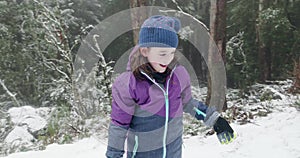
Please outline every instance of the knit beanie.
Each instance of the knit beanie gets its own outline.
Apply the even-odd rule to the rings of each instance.
[[[181,26],[179,19],[173,17],[158,15],[154,15],[156,16],[152,16],[145,20],[141,27],[139,35],[139,46],[142,47],[170,47],[177,48],[178,44],[178,38],[177,33],[179,30]]]

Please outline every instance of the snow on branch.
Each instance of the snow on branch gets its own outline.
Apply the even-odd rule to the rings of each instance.
[[[100,47],[98,43],[97,37],[98,39],[100,36],[96,34],[96,35],[93,36],[93,40],[94,40],[96,48],[97,48],[97,52],[96,50],[97,54],[97,56],[100,57],[100,63],[102,67],[106,67],[107,65],[107,64],[104,57]]]
[[[20,107],[21,106],[19,102],[18,101],[15,96],[17,95],[15,94],[14,94],[11,92],[9,90],[4,83],[4,81],[0,79],[0,84],[1,84],[3,88],[9,96],[13,99],[16,104],[16,105]]]
[[[229,0],[231,1],[227,1],[227,4],[233,3],[237,0]]]
[[[209,31],[208,27],[202,22],[193,16],[187,13],[182,10],[180,11],[179,12],[179,13],[185,16],[189,17],[193,20],[197,22],[197,23],[201,25],[208,31]],[[159,12],[164,13],[176,13],[179,11],[173,10],[159,10]]]
[[[182,8],[181,8],[176,0],[172,0],[172,1],[177,7],[181,12],[183,12]]]

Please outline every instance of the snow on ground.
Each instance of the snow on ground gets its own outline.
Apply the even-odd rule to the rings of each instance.
[[[184,157],[191,158],[203,156],[209,156],[215,158],[258,158],[262,157],[281,158],[300,158],[300,150],[299,146],[300,142],[300,127],[299,123],[300,119],[300,112],[294,108],[290,107],[281,107],[277,112],[271,113],[267,117],[257,118],[254,122],[243,125],[232,124],[233,128],[238,134],[238,136],[234,142],[230,144],[226,145],[222,145],[217,142],[217,138],[213,136],[204,139],[200,137],[196,137],[189,139],[185,141]],[[197,150],[199,152],[197,156],[196,155]]]
[[[6,145],[8,144],[13,147],[14,146],[21,146],[28,147],[33,146],[33,142],[34,138],[33,134],[40,130],[41,130],[47,126],[47,121],[46,121],[49,116],[48,114],[50,110],[50,108],[41,108],[37,109],[30,106],[24,106],[20,107],[14,107],[8,110],[8,115],[9,113],[12,122],[15,126],[7,135],[4,140],[4,144],[1,143],[0,145]]]
[[[15,107],[11,108],[8,112],[11,117],[12,121],[15,125],[22,126],[27,126],[22,128],[24,128],[24,130],[28,130],[32,132],[35,132],[45,127],[47,124],[46,118],[42,118],[41,116],[47,117],[47,111],[51,110],[48,108],[39,108],[38,110],[30,106],[24,106],[22,107]],[[19,129],[21,128],[19,127],[18,127]]]
[[[184,139],[183,150],[183,158],[192,158],[207,157],[207,156],[215,158],[258,158],[262,157],[281,158],[300,158],[300,146],[299,148],[300,140],[300,112],[293,107],[287,106],[276,106],[273,112],[266,117],[260,117],[255,119],[250,123],[244,125],[232,124],[233,129],[237,132],[238,136],[235,141],[227,145],[221,145],[218,141],[216,135],[210,136],[196,136]],[[61,145],[54,144],[47,146],[46,150],[42,151],[32,151],[20,153],[14,153],[4,158],[64,158],[68,157],[77,158],[105,158],[106,140],[99,140],[94,137],[90,137],[71,144]]]

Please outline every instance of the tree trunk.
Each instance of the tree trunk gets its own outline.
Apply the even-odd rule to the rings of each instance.
[[[294,68],[293,72],[294,80],[293,86],[289,89],[289,92],[294,93],[300,93],[300,57],[297,58],[299,59],[294,60]]]
[[[210,34],[213,40],[209,43],[214,42],[215,42],[219,51],[221,55],[222,59],[218,59],[218,57],[216,53],[212,53],[214,47],[213,45],[215,44],[210,44],[208,59],[208,64],[213,64],[216,62],[224,62],[224,66],[225,65],[226,55],[226,0],[211,0],[210,19]],[[209,105],[212,95],[212,83],[210,75],[208,75],[208,90],[207,95],[206,104]],[[226,110],[227,108],[226,98],[222,110]],[[214,70],[209,70],[211,74],[215,73]]]
[[[132,9],[131,12],[132,28],[140,28],[140,27],[144,21],[147,17],[147,11],[143,9]],[[130,0],[130,8],[142,7],[147,5],[146,0]],[[134,44],[136,45],[138,43],[139,33],[139,29],[134,29],[133,32],[133,36]]]
[[[263,1],[265,0],[259,0],[258,18],[258,23],[256,27],[257,37],[258,49],[259,53],[258,51],[259,64],[259,68],[261,68],[260,76],[259,80],[262,82],[266,81],[265,80],[265,77],[264,72],[262,68],[265,68],[264,62],[265,56],[264,45],[261,38],[261,28],[260,30],[261,26],[261,19],[259,18],[261,13],[263,9]]]
[[[259,65],[258,65],[260,72],[259,79],[263,84],[266,80],[271,79],[272,65],[272,58],[271,43],[271,39],[266,39],[270,37],[264,37],[265,40],[263,40],[263,34],[262,25],[263,21],[260,17],[260,15],[264,9],[268,7],[270,5],[270,1],[263,0],[259,0],[258,18],[258,23],[256,27],[257,36],[258,50]]]
[[[292,86],[289,90],[289,92],[294,93],[300,93],[300,57],[299,53],[300,47],[300,30],[298,26],[297,28],[297,34],[295,36],[296,39],[291,50],[291,51],[293,55],[295,60],[294,61],[294,66],[293,73],[294,81]],[[295,2],[294,0],[286,0],[285,11],[287,14],[289,20],[291,23],[291,19],[290,15],[292,15],[288,13],[288,6],[293,7]]]

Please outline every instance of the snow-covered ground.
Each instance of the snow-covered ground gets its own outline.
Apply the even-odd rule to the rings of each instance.
[[[206,136],[203,131],[197,130],[200,126],[195,126],[187,121],[186,123],[196,130],[192,132],[198,134],[197,136],[189,136],[188,134],[184,136],[183,153],[183,158],[197,158],[201,157],[224,158],[258,158],[262,157],[281,158],[300,158],[300,99],[300,95],[287,93],[292,82],[291,80],[275,82],[268,85],[256,84],[252,86],[248,94],[241,96],[238,90],[229,90],[227,94],[228,110],[223,114],[235,123],[230,123],[238,136],[233,142],[227,145],[223,145],[219,143],[216,135]],[[39,151],[18,152],[32,149],[36,150],[40,147],[34,145],[33,135],[37,130],[45,128],[46,122],[49,118],[52,110],[48,108],[34,108],[30,106],[22,106],[24,107],[12,108],[6,113],[10,116],[13,127],[4,140],[0,145],[12,145],[10,146],[0,146],[0,150],[7,149],[7,153],[18,151],[3,158],[64,158],[68,157],[77,158],[105,158],[106,145],[107,141],[105,132],[99,134],[96,129],[91,131],[95,134],[89,138],[76,141],[71,144],[66,144],[62,145],[54,144],[48,145],[45,150]],[[194,98],[204,99],[205,89],[193,89]],[[24,144],[25,148],[17,148],[19,144]],[[10,147],[15,147],[19,150],[10,150]],[[6,129],[1,127],[1,132]],[[101,124],[98,119],[97,124]],[[96,128],[94,124],[91,126]]]
[[[225,158],[258,158],[262,157],[281,158],[300,158],[300,146],[299,148],[300,140],[300,112],[296,110],[296,108],[288,106],[277,106],[272,113],[271,113],[266,117],[258,117],[252,121],[254,122],[243,125],[235,124],[231,124],[238,135],[238,136],[233,143],[226,145],[221,145],[218,141],[216,135],[208,136],[195,136],[184,139],[183,150],[183,158],[197,158],[202,157]],[[90,137],[71,144],[61,145],[54,144],[47,146],[46,150],[42,151],[32,151],[12,154],[4,158],[64,158],[68,157],[77,158],[105,158],[106,140],[99,140],[94,137]]]

